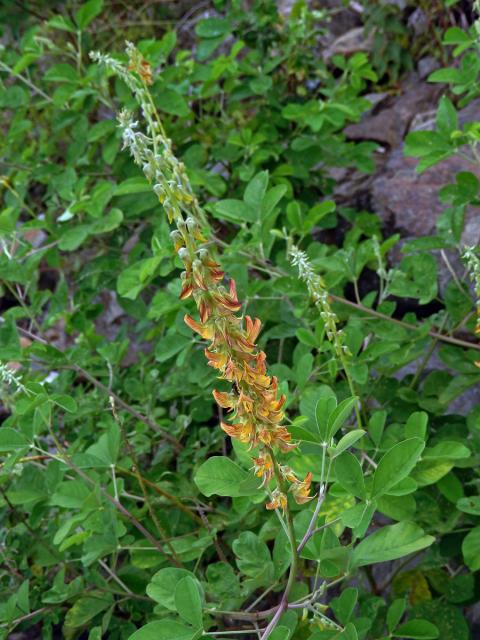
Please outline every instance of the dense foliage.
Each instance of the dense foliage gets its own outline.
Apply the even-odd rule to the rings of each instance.
[[[480,125],[457,115],[479,97],[479,22],[456,2],[356,3],[370,51],[323,53],[331,22],[343,3],[319,11],[300,0],[286,14],[271,0],[216,2],[131,9],[124,2],[36,3],[33,10],[1,8],[4,46],[0,47],[1,280],[0,379],[2,397],[0,435],[0,637],[135,640],[188,640],[231,637],[291,640],[469,639],[479,632],[473,606],[480,594],[480,406],[467,404],[480,382],[480,251],[463,229],[479,204]],[[454,156],[469,164],[438,192],[443,206],[434,235],[404,239],[371,210],[336,205],[337,182],[348,170],[366,177],[376,169],[377,142],[347,138],[344,129],[371,109],[373,94],[398,91],[398,82],[426,53],[439,59],[428,80],[443,87],[432,126],[408,133],[403,153],[418,159],[419,174]],[[406,22],[418,3],[429,20],[422,37],[413,37]]]

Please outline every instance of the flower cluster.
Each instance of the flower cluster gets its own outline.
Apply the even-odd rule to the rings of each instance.
[[[275,457],[275,448],[287,453],[296,446],[291,440],[291,435],[283,424],[285,396],[279,395],[277,378],[267,375],[266,354],[255,345],[261,326],[260,320],[239,315],[242,305],[237,296],[234,279],[227,282],[208,240],[209,232],[208,224],[191,187],[184,165],[174,155],[171,142],[166,136],[147,87],[151,80],[150,67],[133,45],[127,44],[129,63],[128,70],[110,57],[97,54],[91,55],[122,78],[128,77],[127,83],[140,104],[147,125],[145,134],[138,130],[138,124],[128,112],[122,112],[119,117],[125,147],[129,149],[136,163],[141,166],[165,210],[169,220],[176,227],[171,233],[173,244],[183,264],[181,299],[194,298],[199,314],[199,322],[186,314],[185,323],[209,343],[205,353],[209,365],[218,371],[219,378],[232,384],[229,392],[215,390],[213,394],[218,405],[229,412],[229,421],[221,423],[221,427],[229,436],[258,449],[258,454],[253,458],[255,474],[262,479],[262,485],[267,488],[271,480],[276,480],[267,509],[286,508],[288,490],[299,504],[310,500],[311,473],[300,481],[288,466],[279,464]]]
[[[477,317],[475,331],[476,335],[480,335],[480,259],[475,251],[475,247],[465,248],[462,256],[467,266],[470,278],[473,284],[475,290],[476,302],[475,301],[476,307]],[[480,361],[477,361],[475,364],[480,367]]]
[[[325,325],[328,340],[331,342],[338,357],[343,360],[345,355],[351,355],[347,346],[343,344],[344,335],[342,330],[337,328],[338,318],[331,308],[328,291],[323,280],[319,275],[315,273],[306,254],[294,245],[289,249],[291,264],[298,268],[299,275],[300,279],[304,281],[315,305],[319,309],[319,313]]]
[[[15,388],[15,392],[20,391],[26,393],[28,392],[24,385],[19,377],[15,375],[14,367],[15,363],[6,363],[0,362],[0,383],[4,383]]]

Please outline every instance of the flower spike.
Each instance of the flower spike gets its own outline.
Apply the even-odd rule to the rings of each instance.
[[[277,379],[268,375],[265,354],[256,345],[261,326],[260,320],[237,315],[243,306],[237,295],[235,280],[230,279],[228,286],[209,238],[209,225],[193,191],[184,164],[177,159],[172,150],[172,142],[167,138],[147,88],[152,82],[152,68],[133,44],[127,42],[128,69],[109,56],[95,53],[91,56],[108,67],[128,85],[140,105],[147,124],[146,133],[140,132],[138,124],[127,111],[122,112],[119,117],[125,147],[129,148],[134,160],[143,170],[162,206],[170,223],[176,226],[171,235],[175,250],[184,266],[180,299],[193,298],[198,311],[199,322],[187,314],[184,319],[186,324],[204,340],[209,343],[204,352],[209,364],[218,372],[218,377],[233,384],[229,392],[215,390],[213,394],[218,406],[229,410],[232,420],[220,424],[224,432],[253,448],[258,446],[258,452],[253,460],[255,473],[265,487],[274,479],[282,485],[273,488],[267,509],[286,509],[288,490],[299,503],[308,501],[312,474],[300,482],[291,470],[285,471],[275,461],[273,448],[288,452],[296,446],[291,440],[291,435],[283,424],[285,396],[279,395]]]

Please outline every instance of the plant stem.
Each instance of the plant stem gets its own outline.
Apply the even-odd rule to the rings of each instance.
[[[134,477],[140,482],[140,477],[142,483],[150,488],[158,494],[166,499],[198,524],[203,527],[204,524],[202,519],[198,516],[175,496],[166,491],[150,480],[141,475],[138,471],[134,472],[125,468],[117,466],[116,468],[117,472]]]
[[[286,586],[279,605],[275,612],[273,617],[261,636],[261,640],[267,640],[277,625],[281,615],[285,612],[288,607],[288,599],[290,592],[295,580],[298,567],[298,555],[292,515],[287,502],[285,509],[288,536],[291,548],[292,556],[292,561],[290,566],[290,570]],[[285,490],[285,482],[280,471],[279,466],[272,449],[269,448],[269,453],[273,461],[275,477],[279,488],[283,493]]]
[[[434,338],[431,344],[418,368],[409,386],[410,389],[415,389],[419,381],[420,377],[427,365],[438,343],[438,338]],[[448,314],[446,314],[443,319],[441,324],[439,328],[441,333],[443,331],[447,322],[448,318]]]
[[[312,536],[315,530],[315,525],[323,502],[325,498],[325,489],[322,483],[320,487],[316,506],[308,527],[300,543],[297,548],[297,554],[299,554]]]
[[[342,354],[340,357],[341,362],[347,381],[352,397],[358,395],[355,388],[349,369],[348,363],[345,356]],[[354,404],[354,409],[358,428],[362,430],[362,422],[358,405],[358,401]],[[360,396],[357,397],[360,398]]]
[[[103,391],[113,398],[115,402],[131,415],[148,426],[161,435],[164,439],[172,444],[178,452],[183,446],[180,441],[157,425],[154,421],[143,415],[124,401],[115,393],[80,366],[74,363],[68,365],[66,368],[73,370],[80,374],[97,388]],[[22,327],[18,327],[18,331],[27,337],[35,341],[45,345],[51,346],[49,342],[40,336]]]
[[[71,469],[77,473],[88,485],[98,488],[100,492],[108,502],[110,502],[121,514],[125,516],[134,527],[168,560],[177,567],[182,567],[175,558],[170,556],[164,551],[162,543],[157,540],[132,514],[120,501],[111,496],[105,488],[98,484],[82,470],[74,464],[67,454],[60,442],[53,431],[51,425],[48,425],[49,432],[57,448],[59,456],[51,455],[55,459],[59,459]]]

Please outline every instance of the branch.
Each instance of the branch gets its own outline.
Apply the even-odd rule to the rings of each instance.
[[[320,487],[316,506],[309,524],[307,529],[300,543],[297,548],[297,553],[299,554],[313,535],[315,530],[315,525],[323,502],[325,498],[325,492],[324,486]]]
[[[73,363],[68,363],[67,368],[71,369],[82,375],[86,379],[97,388],[114,398],[115,402],[131,415],[148,426],[161,435],[164,439],[172,444],[177,451],[182,449],[183,445],[173,436],[164,430],[152,420],[142,414],[125,402],[115,393],[80,366]],[[17,327],[20,333],[33,340],[44,345],[51,346],[49,342],[43,338],[22,327]]]

